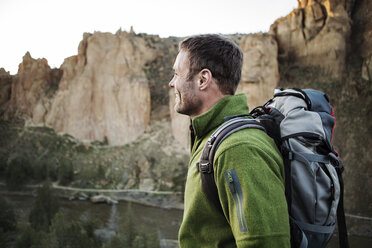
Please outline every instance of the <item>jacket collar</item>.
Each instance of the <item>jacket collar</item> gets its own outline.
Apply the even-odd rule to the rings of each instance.
[[[245,94],[240,94],[236,95],[227,96],[223,98],[214,105],[211,109],[204,113],[196,117],[192,121],[192,126],[194,130],[195,136],[200,138],[204,136],[216,128],[224,122],[224,117],[233,115],[248,114],[249,110],[247,103],[247,98]]]

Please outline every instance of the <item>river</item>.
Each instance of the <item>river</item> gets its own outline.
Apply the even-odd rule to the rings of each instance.
[[[176,241],[178,232],[182,218],[182,211],[174,209],[165,209],[121,201],[117,204],[112,206],[105,204],[94,204],[88,201],[60,199],[61,209],[66,216],[71,219],[84,221],[90,219],[95,219],[100,220],[100,226],[96,233],[106,240],[115,233],[119,225],[120,218],[123,217],[130,207],[135,225],[141,228],[155,228],[162,243],[161,247],[177,247]],[[1,192],[1,195],[7,199],[15,208],[18,223],[27,222],[29,213],[36,198],[29,195],[17,195]],[[350,248],[368,248],[372,247],[372,238],[354,235],[349,236]],[[327,248],[337,248],[339,243],[335,234]]]
[[[125,216],[126,212],[130,209],[136,227],[144,229],[151,229],[151,231],[157,231],[160,241],[168,245],[163,244],[162,247],[174,247],[174,244],[177,239],[178,232],[181,222],[183,213],[181,210],[160,208],[147,206],[140,204],[121,201],[117,205],[98,204],[94,204],[88,201],[74,200],[68,200],[61,197],[60,202],[61,210],[68,219],[83,221],[95,219],[99,221],[99,229],[96,230],[96,234],[105,240],[109,239],[111,235],[114,235],[118,228],[121,217]],[[7,201],[13,205],[18,223],[26,223],[33,204],[36,198],[28,195],[23,195],[5,194],[2,192],[1,194]]]

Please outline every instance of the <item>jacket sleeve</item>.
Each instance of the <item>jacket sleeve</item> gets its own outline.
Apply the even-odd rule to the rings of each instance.
[[[230,225],[238,247],[282,247],[290,247],[289,221],[285,197],[283,164],[280,155],[273,149],[264,149],[251,144],[244,143],[236,145],[225,150],[219,154],[215,161],[215,179],[219,194],[219,198],[226,218]]]

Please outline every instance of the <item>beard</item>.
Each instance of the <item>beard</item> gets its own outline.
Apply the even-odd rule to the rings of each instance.
[[[180,90],[176,90],[175,104],[174,108],[176,112],[182,114],[190,116],[193,116],[198,115],[202,106],[202,102],[200,98],[195,94],[195,89],[194,91],[195,86],[191,80],[184,88]]]

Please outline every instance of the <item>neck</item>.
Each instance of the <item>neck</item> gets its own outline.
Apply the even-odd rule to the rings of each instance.
[[[197,114],[190,116],[191,118],[192,119],[208,111],[219,101],[223,98],[229,95],[227,95],[222,94],[219,90],[211,94],[204,94],[203,97],[204,100],[199,112]]]

